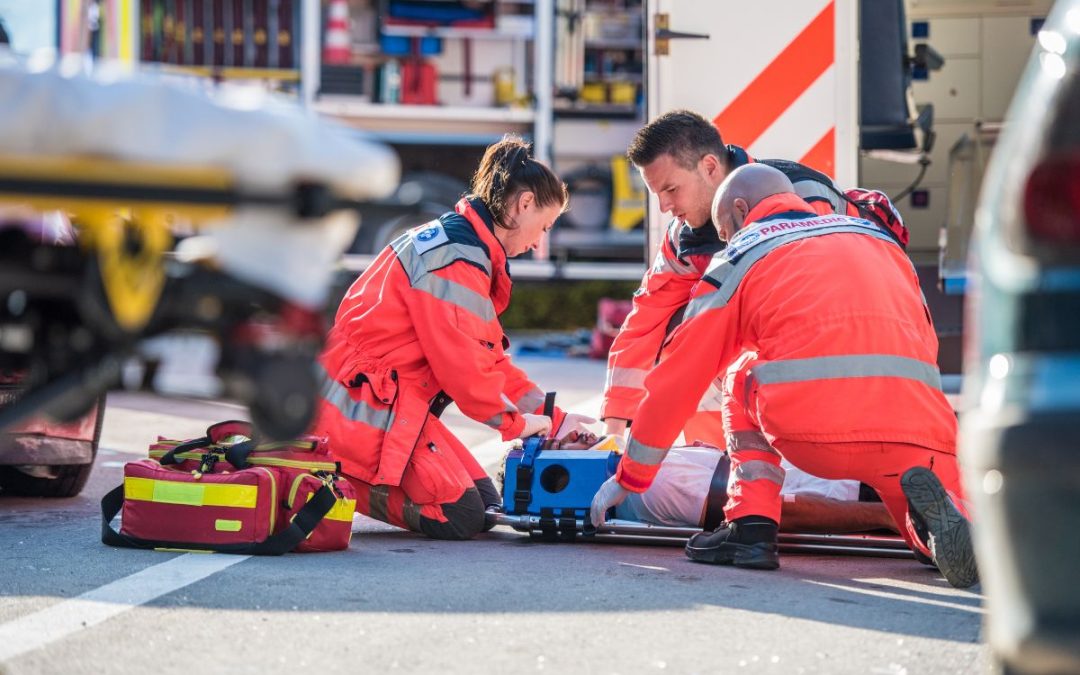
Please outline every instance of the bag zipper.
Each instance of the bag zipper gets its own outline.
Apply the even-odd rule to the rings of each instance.
[[[336,471],[338,465],[334,462],[321,462],[313,460],[289,460],[273,458],[255,457],[249,457],[248,462],[253,465],[275,466],[313,471]],[[192,452],[190,453],[178,453],[175,457],[181,460],[193,460],[200,461],[206,453]],[[160,459],[168,452],[159,450],[151,450],[148,456],[153,459]]]
[[[312,474],[299,474],[293,481],[289,493],[287,504],[288,509],[292,510],[294,508],[296,496],[299,488],[304,478],[314,475]]]
[[[254,469],[266,472],[270,479],[271,493],[270,528],[268,536],[273,535],[276,527],[277,505],[277,477],[270,469],[263,467],[253,467]]]

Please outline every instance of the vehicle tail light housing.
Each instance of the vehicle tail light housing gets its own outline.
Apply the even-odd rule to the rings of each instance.
[[[1038,164],[1028,177],[1024,197],[1024,215],[1030,237],[1043,243],[1076,246],[1080,245],[1080,151],[1064,155],[1053,155]]]

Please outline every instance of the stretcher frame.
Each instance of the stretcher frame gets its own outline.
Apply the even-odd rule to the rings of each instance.
[[[914,555],[901,537],[875,534],[843,534],[779,533],[779,547],[781,552],[789,553],[914,559]],[[692,535],[701,532],[701,528],[662,526],[621,519],[610,519],[600,528],[594,528],[582,519],[574,519],[574,532],[566,532],[567,519],[558,517],[559,535],[555,541],[596,542],[622,544],[684,546]],[[527,533],[534,540],[551,540],[542,526],[540,516],[528,514],[515,515],[489,510],[487,516],[489,523],[509,527],[518,532]]]

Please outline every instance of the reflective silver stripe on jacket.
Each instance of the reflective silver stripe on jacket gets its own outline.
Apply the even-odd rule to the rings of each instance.
[[[772,361],[753,366],[750,373],[762,385],[830,379],[872,377],[891,377],[915,380],[940,391],[941,383],[939,369],[934,365],[911,358],[892,355],[869,354],[865,355],[828,356],[810,358]]]
[[[846,210],[845,202],[838,196],[839,189],[831,189],[816,180],[809,179],[793,182],[794,191],[798,196],[805,200],[816,199],[824,199],[829,202],[834,212],[840,214],[844,214]]]
[[[545,400],[545,393],[538,388],[535,387],[524,394],[515,403],[516,408],[521,412],[532,413],[541,407]]]
[[[500,396],[504,406],[504,410],[483,423],[489,426],[497,429],[502,425],[504,416],[506,414],[511,414],[519,412],[518,407],[508,398],[504,392]]]
[[[485,322],[493,321],[497,316],[490,298],[457,283],[430,273],[434,270],[440,269],[457,260],[464,260],[480,264],[491,276],[491,264],[486,254],[478,247],[452,243],[443,245],[421,254],[417,254],[409,236],[406,234],[393,241],[392,246],[408,277],[412,287],[427,292],[439,299],[458,306],[472,313]]]
[[[622,387],[636,389],[643,389],[645,379],[650,371],[645,369],[631,368],[620,368],[616,367],[608,370],[606,377],[605,389],[609,389],[613,387]]]
[[[631,436],[627,444],[626,455],[632,460],[640,464],[647,465],[656,465],[661,463],[667,453],[667,449],[656,448],[651,446],[646,445],[638,441]]]
[[[457,243],[446,243],[419,254],[412,245],[413,239],[406,233],[395,240],[391,245],[406,270],[410,280],[414,282],[425,274],[445,267],[458,260],[464,260],[480,266],[490,277],[492,272],[490,259],[487,253],[480,247]]]
[[[428,274],[412,284],[415,289],[426,292],[443,301],[453,304],[466,310],[475,315],[485,322],[490,322],[496,319],[495,307],[489,298],[463,285],[440,276],[433,274]]]
[[[360,422],[384,430],[389,428],[393,419],[393,409],[376,408],[363,401],[353,400],[350,396],[347,388],[329,376],[322,364],[316,364],[316,376],[321,380],[320,389],[320,396],[336,408],[347,419]]]
[[[665,249],[662,248],[657,254],[652,269],[652,274],[661,274],[665,272],[669,272],[678,275],[697,275],[697,269],[691,264],[684,262],[677,257],[671,257],[665,254]]]
[[[733,475],[736,481],[745,481],[766,480],[774,483],[779,486],[783,485],[786,473],[781,466],[761,460],[750,460],[738,464],[735,468]]]
[[[684,322],[707,311],[726,306],[753,265],[775,250],[783,245],[811,237],[843,233],[852,233],[866,235],[896,245],[895,240],[867,221],[844,217],[844,222],[799,230],[764,239],[748,248],[731,262],[729,253],[721,252],[715,256],[705,275],[711,283],[717,286],[716,290],[691,300],[684,314]],[[855,224],[861,222],[867,223],[864,225]]]

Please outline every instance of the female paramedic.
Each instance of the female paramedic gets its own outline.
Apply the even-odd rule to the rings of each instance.
[[[550,431],[552,420],[539,414],[545,395],[510,359],[498,316],[509,305],[511,293],[508,259],[534,248],[568,204],[566,187],[549,168],[530,157],[527,143],[510,135],[488,148],[473,179],[470,194],[459,201],[454,211],[406,232],[388,246],[350,287],[338,310],[319,363],[323,380],[313,433],[328,436],[330,447],[358,492],[357,510],[378,520],[440,539],[468,539],[485,529],[485,506],[502,502],[492,482],[467,448],[438,419],[443,409],[453,400],[464,414],[499,431],[504,441]],[[560,430],[560,437],[593,420],[568,414]]]

